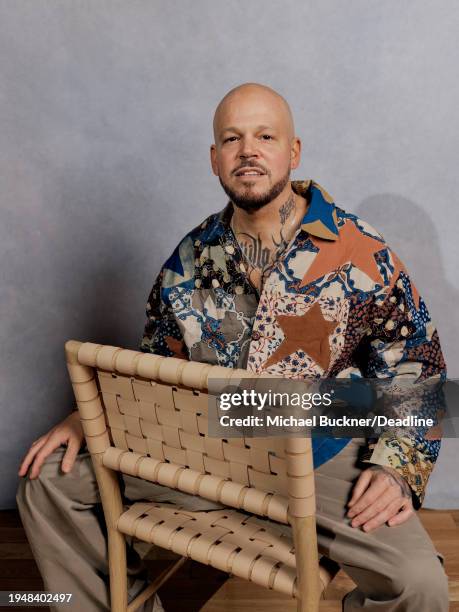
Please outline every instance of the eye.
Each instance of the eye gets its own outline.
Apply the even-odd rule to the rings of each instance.
[[[273,136],[267,134],[263,134],[261,137],[262,139],[267,141],[268,140],[273,140]]]
[[[230,136],[232,137],[225,138],[223,142],[224,143],[229,142],[233,142],[238,139],[237,138],[236,136]]]

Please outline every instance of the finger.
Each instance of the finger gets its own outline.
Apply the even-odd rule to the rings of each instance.
[[[414,515],[414,510],[411,502],[406,502],[403,510],[398,513],[390,519],[389,518],[388,525],[391,527],[401,524],[405,522]]]
[[[394,491],[388,490],[381,495],[380,495],[361,512],[352,519],[351,526],[353,527],[357,527],[365,523],[384,510],[387,506],[395,501],[399,502],[397,510],[403,505],[403,500],[400,496],[394,495]]]
[[[356,483],[355,483],[350,501],[348,503],[348,507],[351,507],[361,496],[367,488],[370,483],[372,476],[371,471],[367,469],[362,472],[358,478]]]
[[[72,470],[77,455],[78,455],[80,444],[72,439],[69,441],[68,446],[62,461],[62,469],[64,472],[68,472]]]
[[[36,456],[31,466],[30,474],[29,478],[32,479],[36,478],[39,475],[42,465],[46,459],[61,443],[58,438],[52,436],[41,449]]]
[[[23,459],[20,466],[18,473],[19,476],[23,476],[26,474],[29,467],[33,459],[38,452],[46,442],[47,438],[43,437],[38,439],[33,442],[29,450]]]
[[[403,504],[399,499],[393,501],[389,504],[381,511],[363,524],[362,528],[365,532],[369,532],[381,526],[388,521],[394,516],[398,513]]]
[[[387,479],[378,475],[373,478],[370,486],[366,490],[359,500],[356,502],[348,513],[348,517],[351,518],[358,515],[381,496],[388,487]]]

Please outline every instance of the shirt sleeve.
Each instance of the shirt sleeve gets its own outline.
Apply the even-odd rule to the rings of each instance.
[[[168,299],[165,295],[163,284],[164,272],[164,267],[158,275],[151,290],[146,307],[146,313],[147,319],[142,339],[140,345],[140,351],[168,357],[175,357],[184,359],[188,359],[188,354],[184,340],[181,332]]]
[[[403,265],[396,255],[388,248],[391,264],[388,268],[387,287],[384,298],[373,306],[369,324],[367,343],[366,377],[391,378],[395,381],[408,378],[414,383],[413,389],[420,389],[423,385],[416,386],[427,381],[432,384],[437,379],[442,383],[446,378],[446,367],[437,332],[425,304]],[[367,449],[362,458],[364,462],[393,467],[406,481],[412,489],[414,508],[419,510],[424,499],[427,482],[437,459],[441,443],[438,434],[432,439],[425,432],[410,436],[395,437],[393,433],[385,432],[378,438],[369,441]],[[438,409],[435,399],[435,394],[421,394],[418,396],[423,397],[422,416],[435,416]]]

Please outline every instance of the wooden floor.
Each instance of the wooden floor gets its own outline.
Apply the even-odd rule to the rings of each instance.
[[[230,612],[280,612],[296,612],[295,602],[291,599],[247,582],[194,562],[188,561],[159,592],[166,612]],[[43,591],[43,584],[29,546],[17,512],[9,511],[0,511],[0,590],[34,590]],[[459,612],[459,510],[447,511],[421,510],[420,516],[438,551],[444,555],[446,571],[449,577],[450,593],[450,612]],[[341,600],[344,594],[353,588],[353,583],[341,571],[328,588],[326,595],[327,599],[321,603],[321,612],[341,612]],[[170,563],[171,553],[156,549],[156,553],[147,554],[146,561],[152,576]],[[30,607],[0,608],[0,610],[34,610]],[[136,546],[142,555],[144,544],[140,543]],[[47,608],[35,608],[43,611]]]

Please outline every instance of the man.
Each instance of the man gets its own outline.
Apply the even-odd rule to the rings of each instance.
[[[207,218],[181,241],[158,275],[147,304],[147,321],[141,350],[259,372],[281,374],[292,379],[361,376],[382,378],[411,374],[420,382],[434,376],[445,377],[445,366],[437,335],[426,308],[399,259],[371,226],[335,206],[330,196],[314,180],[290,182],[290,173],[300,162],[301,142],[295,135],[292,115],[285,99],[268,87],[247,83],[229,92],[218,105],[214,119],[215,143],[210,147],[212,169],[230,200],[224,210]],[[314,446],[319,549],[342,566],[358,585],[343,601],[343,610],[445,612],[448,608],[447,580],[440,561],[414,510],[421,506],[427,481],[439,451],[439,441],[386,435],[372,441],[327,439]],[[59,575],[71,593],[72,582],[62,565],[66,559],[61,549],[51,554],[42,543],[70,544],[73,558],[73,589],[90,609],[106,609],[107,599],[100,573],[107,573],[103,535],[96,525],[97,490],[87,454],[77,454],[83,438],[76,413],[33,444],[18,473],[23,477],[30,465],[30,477],[22,481],[16,500],[47,589],[63,590],[55,575],[60,563]],[[139,491],[134,479],[125,476],[127,499],[175,500],[196,509],[213,509],[221,506],[152,484],[148,490]],[[73,513],[70,523],[78,535],[85,520],[94,535],[89,543],[72,537],[72,529],[58,527],[75,506],[88,510],[83,518]],[[80,473],[58,474],[59,461],[64,472],[69,472],[76,458]],[[55,521],[50,519],[51,503],[60,507]],[[82,573],[86,583],[74,586]],[[59,450],[55,448],[67,442],[67,451]],[[47,477],[39,475],[50,464]]]

